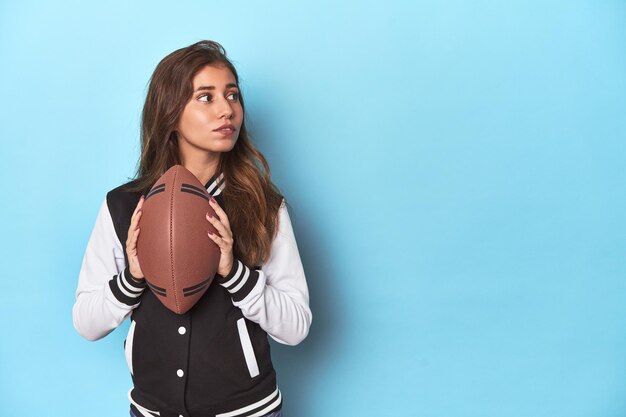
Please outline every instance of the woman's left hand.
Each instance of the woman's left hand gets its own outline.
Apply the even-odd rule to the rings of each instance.
[[[220,247],[221,255],[217,272],[220,276],[227,276],[231,270],[234,262],[232,249],[234,240],[227,215],[212,196],[209,201],[212,208],[213,208],[218,217],[210,217],[209,213],[205,214],[207,219],[217,230],[219,235],[212,234],[208,232],[209,237]]]

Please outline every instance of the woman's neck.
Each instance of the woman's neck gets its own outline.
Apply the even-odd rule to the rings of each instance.
[[[218,164],[218,160],[207,163],[205,162],[203,163],[191,161],[185,161],[181,164],[194,175],[198,179],[201,184],[206,185],[210,178],[214,176],[216,172]]]

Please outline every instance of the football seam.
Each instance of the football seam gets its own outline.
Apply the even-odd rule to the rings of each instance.
[[[170,249],[171,273],[173,293],[177,312],[180,313],[181,310],[179,305],[176,284],[174,276],[174,260],[173,237],[173,224],[174,208],[173,204],[175,191],[176,178],[178,173],[178,168],[176,168],[174,174],[173,183],[171,188],[170,205]]]

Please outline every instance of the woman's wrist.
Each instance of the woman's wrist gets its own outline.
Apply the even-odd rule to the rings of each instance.
[[[126,268],[127,276],[127,277],[139,284],[141,284],[145,282],[145,278],[139,278],[134,275],[133,274],[131,269],[128,267]]]

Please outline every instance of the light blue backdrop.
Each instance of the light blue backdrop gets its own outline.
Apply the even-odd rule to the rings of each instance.
[[[148,80],[159,60],[174,50],[205,38],[221,41],[240,72],[252,134],[271,164],[273,177],[292,205],[294,226],[309,283],[314,320],[309,337],[297,348],[272,344],[287,417],[358,416],[497,417],[626,416],[626,282],[625,278],[626,148],[626,2],[617,0],[561,1],[368,1],[254,2],[178,1],[174,2],[122,1],[101,2],[3,1],[0,5],[0,136],[2,143],[1,209],[3,266],[0,351],[0,416],[107,417],[127,415],[130,381],[122,345],[129,322],[99,342],[84,341],[72,328],[71,311],[82,256],[104,193],[132,177],[138,155],[138,125]]]

